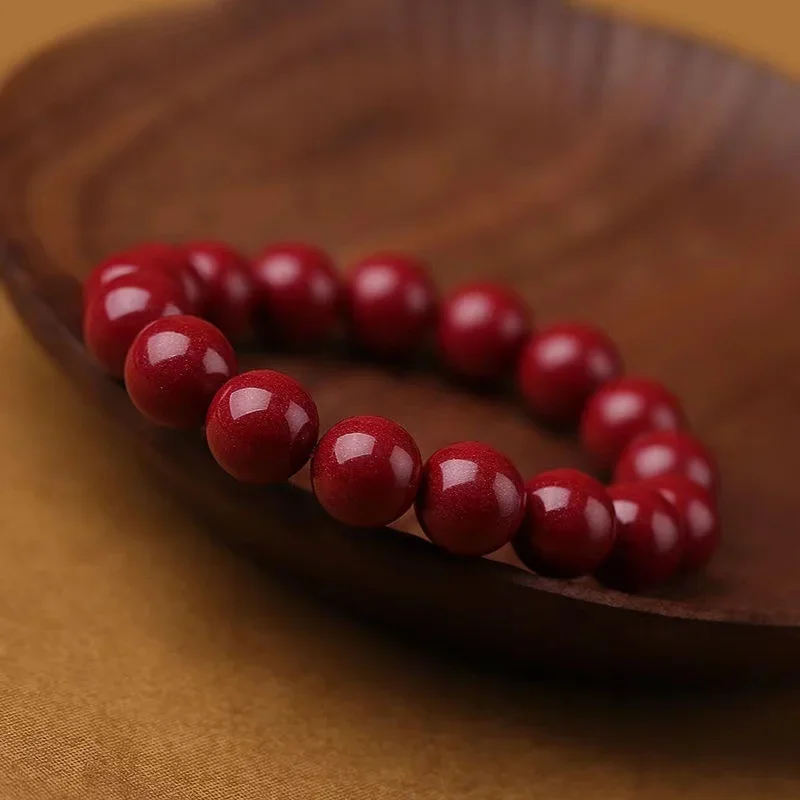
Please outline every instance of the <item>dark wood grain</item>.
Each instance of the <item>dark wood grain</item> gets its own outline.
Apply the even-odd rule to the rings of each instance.
[[[800,337],[795,324],[800,285],[800,162],[800,89],[760,67],[693,43],[546,0],[355,0],[339,3],[240,0],[113,25],[56,46],[17,73],[0,97],[0,234],[7,243],[2,272],[13,302],[33,333],[99,409],[130,431],[132,443],[225,537],[348,606],[448,644],[471,647],[521,666],[553,664],[615,673],[679,677],[793,674],[800,666],[800,554],[796,479],[800,469]],[[303,483],[264,491],[237,486],[218,471],[198,438],[154,431],[134,414],[120,387],[101,376],[79,343],[77,278],[107,252],[147,239],[183,240],[198,237],[225,238],[250,251],[272,239],[305,238],[328,246],[342,262],[376,248],[410,249],[428,257],[443,288],[480,273],[512,283],[528,298],[541,321],[585,317],[606,328],[622,346],[630,371],[664,379],[684,400],[694,426],[720,456],[725,545],[708,573],[656,597],[627,597],[586,584],[545,581],[503,563],[451,561],[414,536],[394,530],[355,532],[332,523],[318,510]],[[480,437],[505,448],[524,472],[582,461],[570,438],[540,431],[505,397],[473,397],[441,382],[430,371],[398,374],[333,355],[323,357],[261,356],[310,385],[326,423],[357,412],[387,413],[408,425],[426,453],[451,440]]]

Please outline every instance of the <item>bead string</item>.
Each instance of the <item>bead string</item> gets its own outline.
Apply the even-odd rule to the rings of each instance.
[[[608,335],[588,324],[567,323],[534,330],[527,305],[511,290],[492,283],[470,283],[440,299],[424,263],[405,255],[383,253],[365,259],[340,276],[326,252],[306,244],[277,244],[251,261],[226,244],[209,242],[186,245],[144,244],[106,259],[92,271],[84,285],[84,339],[88,349],[111,376],[123,378],[132,403],[154,424],[175,428],[204,428],[209,449],[220,466],[239,481],[264,484],[286,481],[309,461],[315,497],[331,516],[348,525],[376,527],[391,524],[413,506],[423,532],[437,546],[461,558],[487,555],[510,543],[522,562],[536,573],[566,579],[592,574],[607,587],[639,592],[706,565],[719,544],[720,526],[716,503],[719,470],[707,448],[687,430],[679,400],[656,380],[624,376],[621,355]],[[592,477],[573,469],[549,470],[525,482],[505,455],[481,442],[458,442],[435,451],[424,464],[414,438],[396,422],[375,415],[340,420],[320,438],[318,411],[309,393],[292,377],[269,369],[239,373],[233,345],[260,331],[293,346],[311,347],[327,339],[342,319],[353,344],[382,359],[405,359],[434,333],[442,364],[454,375],[476,382],[491,383],[514,373],[521,400],[535,416],[559,425],[578,425],[582,444],[601,470],[613,470],[614,480],[608,489]]]

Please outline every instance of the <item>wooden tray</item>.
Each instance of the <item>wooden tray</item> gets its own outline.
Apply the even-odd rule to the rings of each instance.
[[[800,93],[796,86],[759,67],[699,45],[546,0],[353,0],[232,0],[110,26],[59,45],[17,73],[0,98],[0,233],[7,243],[2,272],[13,302],[35,336],[100,410],[130,431],[137,450],[227,539],[353,609],[452,647],[466,647],[511,665],[569,667],[605,675],[724,679],[792,675],[800,665],[800,492],[795,484],[800,474],[800,339],[795,322],[800,288],[800,161]],[[707,574],[656,597],[631,597],[597,589],[592,583],[542,580],[505,564],[448,560],[419,539],[397,531],[350,531],[326,519],[302,484],[260,491],[237,486],[216,468],[198,438],[155,431],[137,418],[120,387],[104,378],[86,355],[78,337],[78,277],[104,254],[142,239],[180,239],[225,238],[250,251],[273,239],[302,238],[325,244],[343,261],[382,247],[410,249],[430,259],[443,288],[480,273],[511,282],[530,300],[541,321],[585,317],[605,327],[620,343],[631,371],[662,378],[684,398],[695,427],[721,457],[725,546]],[[425,452],[453,439],[482,437],[506,449],[524,472],[582,461],[570,439],[537,430],[505,397],[469,397],[425,372],[406,376],[329,356],[321,359],[275,355],[261,358],[296,375],[315,392],[325,424],[352,413],[385,413],[409,425]]]

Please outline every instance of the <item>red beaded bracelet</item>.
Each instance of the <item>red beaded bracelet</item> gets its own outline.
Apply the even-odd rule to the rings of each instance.
[[[84,339],[89,350],[112,377],[123,378],[132,403],[152,423],[173,428],[201,428],[217,463],[238,481],[261,484],[286,481],[310,461],[311,482],[318,501],[332,517],[351,526],[386,526],[414,507],[422,531],[438,547],[460,557],[488,555],[510,543],[524,565],[542,575],[564,578],[592,575],[607,586],[633,592],[655,587],[681,572],[698,570],[708,562],[719,544],[718,469],[708,449],[685,430],[685,417],[676,397],[656,381],[622,376],[622,358],[609,336],[587,324],[558,324],[533,332],[530,312],[518,296],[504,287],[480,282],[458,288],[440,302],[424,263],[402,254],[380,253],[361,262],[340,279],[328,254],[305,244],[273,244],[252,262],[224,243],[206,242],[179,246],[149,243],[109,258],[92,271],[84,286]],[[434,331],[442,364],[455,376],[472,381],[497,381],[513,373],[523,402],[534,415],[555,425],[579,424],[581,442],[601,470],[613,470],[614,484],[608,489],[591,476],[570,468],[543,472],[525,483],[513,464],[492,446],[478,442],[458,442],[435,451],[425,463],[412,436],[396,422],[374,415],[342,419],[319,439],[319,416],[312,397],[293,377],[269,369],[239,373],[232,343],[264,333],[296,347],[325,341],[341,319],[354,346],[381,359],[404,359]]]

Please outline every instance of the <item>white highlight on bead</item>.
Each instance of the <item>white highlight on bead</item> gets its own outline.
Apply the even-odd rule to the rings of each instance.
[[[219,352],[212,348],[208,348],[205,353],[203,359],[203,365],[207,374],[216,374],[228,376],[230,372],[228,364]]]
[[[710,488],[713,481],[713,476],[711,468],[703,459],[697,458],[692,458],[687,465],[687,477],[694,482],[706,488]]]
[[[384,265],[375,265],[364,269],[360,272],[357,286],[359,294],[368,299],[372,299],[389,294],[397,285],[399,281],[397,274],[392,268]]]
[[[714,516],[711,510],[706,504],[697,500],[690,501],[687,511],[687,521],[692,532],[695,537],[704,537],[710,534],[714,527]]]
[[[677,545],[679,532],[677,526],[672,518],[660,511],[656,511],[653,515],[652,520],[652,528],[655,539],[656,549],[661,553],[666,553],[671,551]]]
[[[136,272],[138,268],[134,265],[130,264],[116,264],[102,271],[100,282],[102,284],[106,284],[122,276]]]
[[[413,471],[414,463],[410,454],[402,447],[394,446],[389,457],[389,462],[395,476],[397,485],[403,487],[407,485]]]
[[[588,524],[591,538],[601,540],[605,539],[613,525],[613,521],[610,513],[605,505],[601,501],[591,496],[587,501],[584,514]]]
[[[300,271],[300,266],[295,258],[289,255],[275,255],[268,258],[259,266],[259,270],[264,278],[272,284],[276,286],[285,286],[291,284],[298,278]]]
[[[147,340],[147,356],[150,363],[154,365],[173,358],[183,356],[188,352],[191,342],[189,337],[182,333],[174,331],[164,331],[151,336]]]
[[[507,476],[498,472],[495,476],[493,483],[493,488],[500,512],[503,517],[510,517],[518,511],[520,503],[520,497],[518,489],[514,482]]]
[[[148,290],[137,287],[121,287],[116,289],[112,289],[105,295],[104,302],[107,317],[111,320],[115,320],[130,313],[144,310],[151,298],[151,294]]]
[[[636,454],[635,458],[636,474],[642,478],[646,478],[661,475],[673,468],[676,464],[676,457],[674,449],[665,445],[658,445],[654,444],[644,448]]]
[[[309,423],[310,418],[307,412],[303,407],[292,401],[291,400],[284,416],[288,425],[291,435],[294,436],[304,427]]]
[[[620,523],[625,524],[629,524],[634,521],[639,512],[639,505],[633,501],[622,499],[615,499],[613,503],[615,514]]]
[[[451,308],[453,325],[463,328],[474,327],[487,321],[491,313],[492,303],[483,295],[477,292],[466,294],[456,299]]]
[[[571,335],[561,334],[542,339],[537,343],[535,354],[537,360],[543,367],[556,368],[572,362],[580,349],[577,339]]]
[[[334,454],[338,463],[343,464],[351,460],[369,455],[373,452],[376,442],[375,436],[362,432],[352,432],[338,437],[334,446]]]
[[[605,398],[602,409],[603,416],[609,423],[617,424],[639,416],[642,412],[644,407],[644,400],[640,395],[634,392],[624,391],[620,391],[612,394]]]
[[[252,413],[262,411],[267,409],[273,396],[273,392],[257,387],[246,387],[233,391],[229,397],[228,401],[231,417],[235,420]]]
[[[571,492],[568,488],[553,486],[547,486],[536,490],[534,494],[540,499],[544,506],[546,513],[563,509],[568,506],[571,494]]]
[[[450,459],[440,464],[440,469],[442,477],[442,490],[445,491],[456,486],[474,481],[478,472],[478,466],[473,460],[467,459]]]

